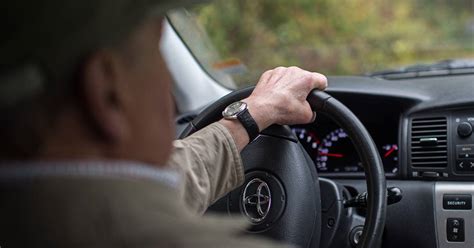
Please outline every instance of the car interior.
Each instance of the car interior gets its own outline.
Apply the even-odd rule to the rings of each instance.
[[[474,33],[472,31],[465,58],[442,60],[365,73],[329,76],[329,86],[325,92],[314,91],[308,97],[309,104],[318,114],[315,123],[287,126],[273,126],[262,132],[242,153],[246,175],[245,183],[215,203],[207,212],[243,216],[249,223],[248,234],[267,237],[304,247],[416,247],[421,248],[474,247],[474,212],[472,208],[474,193],[474,56]],[[229,104],[244,98],[252,92],[253,85],[236,85],[233,73],[246,69],[244,63],[233,61],[224,62],[225,71],[209,69],[208,62],[213,61],[216,54],[206,54],[204,61],[197,51],[210,49],[209,38],[201,33],[188,33],[190,28],[199,29],[191,10],[179,10],[167,16],[161,48],[174,79],[175,87],[177,138],[183,138],[220,118],[222,110]],[[202,41],[201,45],[190,44],[187,37]],[[472,7],[470,13],[474,16]]]
[[[243,124],[251,141],[241,152],[245,176],[243,184],[214,202],[203,214],[214,217],[218,215],[236,217],[221,221],[217,218],[206,219],[215,229],[202,228],[204,219],[187,212],[186,206],[178,197],[179,174],[171,168],[156,168],[127,162],[88,161],[40,161],[31,166],[6,165],[0,173],[0,208],[4,218],[0,220],[0,241],[11,235],[15,247],[32,242],[39,246],[62,245],[70,242],[81,248],[97,239],[106,243],[128,248],[134,244],[149,245],[137,232],[152,230],[144,236],[160,243],[169,236],[174,248],[189,245],[188,237],[200,237],[203,242],[214,241],[201,233],[225,229],[223,224],[239,224],[241,219],[248,225],[241,233],[230,228],[220,237],[247,235],[258,244],[258,237],[301,248],[474,248],[474,0],[338,0],[215,0],[170,2],[158,1],[162,8],[187,3],[186,7],[169,11],[163,19],[162,28],[147,26],[143,35],[132,39],[149,41],[145,37],[160,37],[158,49],[171,75],[176,129],[175,139],[183,139],[224,117],[240,118],[237,113],[225,115],[225,108],[250,96],[263,73],[279,66],[288,67],[294,66],[328,76],[328,87],[324,90],[313,89],[306,99],[317,118],[310,124],[276,125],[260,130],[247,109],[241,109],[253,123],[253,133]],[[63,131],[73,137],[87,136],[90,132],[113,139],[127,136],[127,130],[114,122],[121,118],[117,95],[135,87],[118,85],[119,93],[104,86],[116,83],[115,78],[100,78],[107,72],[118,72],[102,60],[126,66],[123,53],[116,62],[105,52],[85,66],[87,85],[83,87],[56,85],[50,90],[43,87],[49,79],[59,79],[69,65],[57,62],[74,58],[65,51],[90,51],[79,47],[39,43],[32,51],[21,52],[11,64],[26,63],[26,71],[6,63],[5,89],[12,90],[3,94],[6,108],[14,105],[29,115],[41,115],[54,102],[38,106],[43,111],[32,111],[22,97],[50,95],[63,101],[62,87],[70,91],[99,86],[89,101],[101,98],[114,112],[106,117],[89,113],[74,105],[61,124],[84,120],[77,128]],[[101,9],[84,20],[85,26],[72,25],[76,12],[87,11],[89,7],[75,9],[72,4],[58,15],[70,21],[73,37],[58,31],[65,41],[71,41],[93,24],[97,15],[105,15],[120,32],[97,42],[107,44],[128,30],[113,18],[125,16]],[[22,34],[33,21],[25,19],[20,23],[6,23],[12,34],[18,27],[19,45],[29,47],[30,35]],[[140,93],[147,93],[144,85],[154,85],[153,90],[163,90],[153,80],[160,73],[151,73],[157,67],[149,66]],[[122,150],[139,150],[144,146],[130,148],[128,144],[104,150],[104,157],[120,158]],[[24,60],[56,46],[51,65],[40,60]],[[166,122],[143,112],[149,126]],[[155,182],[173,187],[163,195],[157,190]],[[58,63],[58,78],[45,76],[40,72],[53,70]],[[177,215],[155,213],[163,206],[176,210]],[[38,36],[47,33],[40,22],[32,34]],[[237,152],[227,134],[225,151]],[[160,22],[165,9],[148,13]],[[140,130],[138,142],[146,135],[136,121],[128,124]],[[61,153],[61,140],[51,139],[51,145]],[[159,220],[160,230],[148,225],[152,217]],[[13,4],[25,16],[29,7]],[[8,37],[5,41],[7,50],[17,41]],[[189,222],[179,222],[176,217],[197,217]],[[87,137],[81,146],[95,150]],[[137,109],[138,103],[127,96],[122,97]],[[38,229],[34,221],[48,223],[47,228]],[[75,200],[51,204],[58,197]],[[232,174],[239,180],[239,167],[233,167]],[[135,18],[141,11],[125,8]],[[18,77],[32,85],[16,85]],[[98,30],[108,30],[108,25],[97,23]],[[18,120],[30,120],[19,118],[14,124],[27,132]],[[209,175],[209,168],[204,165],[201,173]],[[63,220],[68,226],[57,225],[55,220]],[[217,186],[206,180],[204,188]],[[174,222],[184,229],[172,230]],[[95,122],[104,122],[104,128],[96,127]],[[48,12],[37,11],[45,20]],[[212,137],[226,134],[226,128]],[[140,203],[145,199],[155,200],[148,204]],[[84,218],[88,214],[105,218]],[[45,239],[40,230],[52,235]],[[50,202],[50,189],[56,193]],[[162,62],[154,56],[147,56],[154,61]],[[89,45],[88,39],[76,41]],[[128,121],[137,115],[125,115]],[[169,153],[161,160],[166,164]],[[102,209],[90,202],[99,202]],[[147,32],[156,28],[162,32]],[[236,161],[234,154],[229,164]],[[1,243],[0,248],[10,248]]]

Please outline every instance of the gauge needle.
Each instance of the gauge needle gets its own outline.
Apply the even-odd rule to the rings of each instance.
[[[320,156],[325,156],[332,157],[343,158],[344,156],[343,154],[333,153],[319,153]]]
[[[393,147],[384,154],[384,158],[386,158],[396,150],[396,146],[391,146]]]

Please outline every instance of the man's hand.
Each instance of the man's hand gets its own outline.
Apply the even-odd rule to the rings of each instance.
[[[267,71],[262,75],[253,92],[249,97],[242,100],[248,104],[248,108],[250,113],[257,123],[260,131],[273,124],[280,124],[284,125],[309,123],[314,120],[315,114],[311,109],[306,99],[310,92],[314,89],[324,90],[327,86],[327,79],[324,75],[317,73],[305,71],[297,67],[280,67]],[[232,134],[237,145],[240,150],[249,142],[248,134],[239,122],[222,119],[220,122],[227,127]]]
[[[306,100],[309,93],[314,89],[324,90],[327,86],[327,79],[324,75],[317,73],[305,71],[297,67],[280,67],[267,71],[262,75],[251,96],[243,100],[249,107],[249,111],[258,124],[260,131],[273,124],[279,124],[283,125],[308,123],[314,120],[315,115]]]

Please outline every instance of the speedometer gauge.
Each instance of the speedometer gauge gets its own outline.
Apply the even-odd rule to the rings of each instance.
[[[302,145],[314,162],[319,173],[363,173],[364,169],[355,147],[345,130],[336,126],[328,126],[318,127],[301,125],[299,126],[293,126],[292,130]],[[398,152],[399,147],[396,143],[396,139],[385,134],[375,133],[374,138],[375,143],[380,145],[378,146],[380,155],[385,168],[385,173],[397,174],[399,170]],[[326,134],[323,136],[318,136],[321,134]]]
[[[320,172],[359,172],[363,171],[362,165],[353,145],[346,132],[341,128],[339,128],[327,134],[325,138],[321,142],[321,144],[318,149],[318,155],[315,162],[317,167]]]
[[[382,150],[381,155],[382,159],[385,169],[386,172],[390,173],[394,173],[394,174],[398,172],[398,145],[396,144],[387,144],[382,146]]]
[[[320,144],[320,140],[315,132],[310,131],[304,128],[293,128],[292,130],[298,138],[305,149],[309,154],[312,158],[317,156],[317,148],[318,150]]]

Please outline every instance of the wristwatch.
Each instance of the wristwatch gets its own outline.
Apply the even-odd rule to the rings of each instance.
[[[246,130],[249,136],[249,140],[252,141],[258,137],[260,131],[257,124],[251,115],[248,110],[248,105],[242,101],[238,101],[233,103],[226,107],[222,113],[223,118],[229,120],[238,120],[243,126]]]

